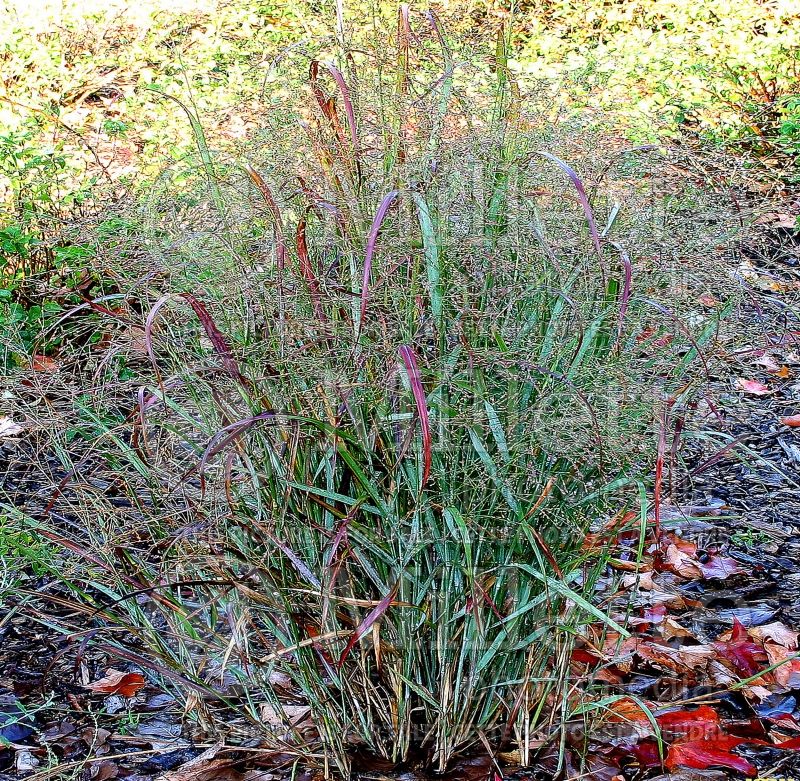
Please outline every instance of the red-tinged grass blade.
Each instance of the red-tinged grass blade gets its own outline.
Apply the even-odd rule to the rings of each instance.
[[[331,656],[319,642],[312,643],[315,651],[326,665],[330,668],[334,668],[335,664]],[[313,640],[321,635],[318,627],[310,622],[299,619],[297,620],[310,639]]]
[[[374,607],[357,628],[349,640],[343,652],[336,665],[340,670],[352,650],[359,641],[371,628],[376,621],[381,618],[393,601],[399,586],[399,580],[386,596],[382,598],[378,604]]]
[[[207,336],[212,343],[215,351],[220,358],[225,371],[232,377],[236,379],[247,389],[251,389],[251,383],[242,374],[233,356],[231,348],[225,337],[219,329],[203,303],[190,293],[182,293],[181,297],[189,303],[200,321]]]
[[[263,532],[270,540],[289,560],[294,568],[301,576],[305,580],[311,585],[318,589],[321,589],[321,583],[308,567],[293,550],[279,540],[267,530],[263,528]]]
[[[406,369],[416,405],[422,434],[423,456],[423,473],[420,488],[424,487],[430,475],[432,455],[432,443],[426,396],[422,384],[416,358],[410,347],[403,345],[398,349]]]
[[[602,251],[600,241],[600,236],[588,196],[582,181],[574,169],[561,159],[547,152],[540,151],[535,153],[555,163],[567,174],[576,190],[578,197],[586,218],[593,243],[598,256],[602,256]]]
[[[304,214],[298,222],[296,234],[296,244],[301,272],[306,281],[312,301],[313,308],[319,321],[323,323],[327,320],[322,306],[319,283],[313,269],[308,250],[306,234],[306,218]]]
[[[137,408],[128,418],[137,418],[139,427],[134,429],[133,434],[132,445],[134,448],[138,447],[139,438],[141,435],[141,443],[144,450],[147,451],[146,412],[162,400],[154,393],[148,393],[146,386],[141,386],[137,392]],[[182,387],[184,383],[179,379],[174,379],[162,387],[169,389]]]
[[[327,556],[327,566],[330,567],[335,560],[340,545],[347,536],[347,531],[350,524],[358,512],[361,506],[366,500],[362,498],[353,506],[346,516],[340,523],[334,536]]]
[[[330,124],[341,147],[344,148],[345,142],[345,138],[338,115],[334,99],[326,96],[319,84],[319,67],[320,63],[316,60],[312,60],[309,70],[309,75],[312,92],[314,95],[323,114]]]
[[[192,588],[198,586],[210,586],[214,585],[229,586],[236,586],[236,581],[232,579],[195,579],[193,580],[184,580],[164,582],[130,591],[115,599],[111,602],[94,611],[94,616],[105,610],[109,610],[125,602],[145,594],[153,596],[158,590],[169,589]]]
[[[446,58],[449,60],[450,53],[443,35],[440,22],[434,11],[429,9],[425,12],[425,16],[441,47]]]
[[[344,216],[341,210],[321,196],[311,188],[307,184],[303,177],[297,176],[298,180],[303,193],[309,201],[313,208],[317,210],[324,210],[331,214],[335,220],[343,238],[347,238],[348,234],[347,228]]]
[[[89,561],[105,571],[114,573],[118,576],[125,582],[135,588],[141,587],[141,583],[123,572],[117,570],[97,557],[83,546],[65,537],[41,527],[36,527],[36,532],[52,542],[74,553],[83,559]]]
[[[398,77],[399,81],[398,86],[402,95],[406,93],[408,85],[408,75],[410,60],[410,43],[412,35],[409,16],[410,12],[408,3],[401,3],[398,10]]]
[[[692,478],[702,473],[715,464],[732,450],[746,441],[750,435],[746,434],[734,439],[721,448],[706,460],[699,465],[689,473]]]
[[[210,440],[204,451],[197,468],[202,482],[204,482],[204,473],[209,460],[222,451],[238,438],[242,434],[258,422],[266,420],[274,421],[276,417],[275,411],[267,410],[253,416],[236,421],[220,429]]]
[[[342,74],[332,63],[323,63],[336,82],[342,97],[349,126],[351,140],[355,156],[358,157],[359,151],[359,146],[355,113],[349,90]]]
[[[489,594],[477,580],[475,580],[474,585],[479,594],[481,601],[488,606],[497,619],[502,622],[508,617],[501,612]]]
[[[393,190],[386,195],[377,210],[367,239],[362,284],[359,326],[359,334],[362,327],[369,299],[371,270],[376,243],[379,232],[389,209],[399,194],[399,190]]]
[[[654,533],[657,540],[661,539],[661,527],[660,520],[664,462],[666,447],[666,430],[668,423],[668,413],[666,407],[659,417],[659,434],[654,482]]]
[[[165,303],[175,297],[183,298],[192,308],[200,322],[215,351],[221,360],[224,371],[230,376],[235,379],[247,390],[252,390],[252,383],[241,373],[233,356],[232,351],[225,337],[219,329],[204,304],[191,294],[187,293],[167,294],[158,299],[149,312],[145,322],[144,337],[146,351],[160,383],[161,379],[156,359],[152,336],[156,316]]]
[[[111,573],[133,588],[138,590],[142,587],[142,583],[133,577],[122,572],[116,567],[100,559],[83,546],[65,537],[41,527],[36,527],[37,533],[54,543],[76,554],[81,558],[94,564],[105,571]],[[167,597],[157,593],[153,595],[154,600],[166,606],[171,610],[180,611],[180,607]],[[99,613],[107,608],[103,605],[94,612]]]
[[[155,319],[159,311],[165,303],[173,297],[173,294],[169,293],[159,298],[150,310],[145,321],[144,336],[145,347],[150,361],[158,379],[161,384],[161,378],[155,354],[152,338],[152,333]]]
[[[617,343],[621,345],[625,317],[629,304],[632,288],[632,279],[633,273],[631,260],[627,252],[616,242],[610,242],[619,253],[624,270],[624,276],[623,287],[620,299],[618,324]]]
[[[297,179],[303,193],[313,206],[319,209],[323,209],[334,215],[339,220],[341,213],[339,209],[332,203],[324,198],[311,188],[302,176],[298,176]]]
[[[533,526],[528,526],[528,530],[539,546],[542,553],[550,564],[554,572],[559,578],[564,579],[564,575],[553,552],[539,532]],[[551,477],[545,490],[547,494],[555,481]],[[529,510],[528,517],[532,514]]]
[[[269,210],[273,219],[273,227],[277,249],[277,257],[278,267],[281,271],[285,266],[288,254],[283,228],[282,218],[280,210],[269,187],[261,175],[247,162],[244,167],[250,178],[259,191]]]

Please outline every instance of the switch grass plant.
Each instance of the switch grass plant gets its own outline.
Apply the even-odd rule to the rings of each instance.
[[[474,80],[432,15],[413,17],[402,7],[396,37],[368,52],[343,52],[339,62],[308,62],[308,94],[267,121],[263,143],[253,142],[243,160],[210,151],[194,111],[186,104],[198,142],[198,166],[154,184],[140,237],[155,270],[131,287],[125,312],[141,311],[139,391],[126,384],[113,392],[134,406],[128,415],[103,416],[103,397],[80,396],[76,412],[92,443],[79,461],[57,429],[52,441],[69,474],[46,509],[25,519],[82,561],[87,574],[69,602],[100,625],[90,641],[157,674],[201,715],[209,702],[228,709],[216,730],[267,734],[276,746],[347,774],[356,759],[375,756],[398,766],[415,761],[442,772],[461,754],[515,749],[524,763],[543,739],[567,740],[563,726],[581,698],[569,672],[572,641],[588,622],[626,634],[592,597],[609,553],[581,546],[589,527],[620,522],[642,528],[648,511],[645,480],[657,457],[656,407],[692,387],[700,342],[674,323],[662,307],[640,297],[621,209],[608,207],[558,151],[578,129],[544,127],[531,118],[506,66],[506,41],[501,33],[492,57],[494,81]],[[80,519],[77,525],[58,527],[57,517]],[[662,320],[674,339],[659,339]]]

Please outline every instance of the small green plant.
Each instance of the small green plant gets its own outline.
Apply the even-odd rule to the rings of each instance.
[[[31,531],[21,527],[5,513],[0,513],[0,598],[13,594],[22,581],[23,573],[28,572],[35,577],[40,577],[53,571],[53,546],[39,538]]]
[[[91,180],[73,188],[67,186],[63,175],[67,165],[65,156],[54,151],[44,152],[37,147],[34,132],[29,130],[0,136],[0,184],[5,180],[7,192],[0,195],[0,330],[3,350],[2,363],[7,368],[17,363],[26,363],[34,348],[45,354],[54,346],[54,342],[39,342],[40,337],[62,311],[64,303],[74,303],[75,297],[70,298],[69,292],[77,286],[94,254],[93,248],[61,236],[52,226],[63,219],[86,198],[93,184]],[[60,288],[64,291],[60,302],[52,293]]]
[[[731,535],[731,543],[739,547],[749,550],[756,549],[770,541],[771,537],[762,530],[749,527],[734,531]]]
[[[126,711],[117,722],[117,731],[122,735],[134,734],[141,721],[141,714],[130,711]]]

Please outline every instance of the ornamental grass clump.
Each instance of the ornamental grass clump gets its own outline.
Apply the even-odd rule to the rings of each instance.
[[[624,636],[626,630],[594,603],[593,588],[606,556],[582,545],[589,526],[647,512],[643,480],[655,461],[654,407],[686,383],[697,345],[659,308],[640,298],[626,240],[625,210],[608,204],[564,159],[581,127],[555,128],[529,113],[508,69],[503,35],[488,69],[463,63],[451,51],[434,16],[421,17],[414,30],[405,7],[390,44],[330,60],[310,59],[306,88],[277,109],[239,155],[222,156],[207,148],[196,114],[186,105],[198,139],[198,165],[168,172],[153,186],[139,234],[151,271],[111,304],[140,312],[137,391],[121,385],[134,411],[110,421],[98,412],[104,399],[81,397],[81,418],[94,426],[90,457],[65,455],[73,469],[54,502],[82,525],[54,532],[52,514],[31,520],[83,561],[87,574],[79,595],[101,627],[91,641],[150,671],[189,700],[194,715],[224,706],[228,732],[266,734],[281,749],[347,774],[355,757],[378,757],[395,765],[415,761],[441,772],[459,755],[513,748],[525,763],[533,746],[557,736],[579,698],[568,673],[572,641],[587,622]],[[110,470],[129,507],[122,525],[117,502],[91,485]],[[675,336],[657,345],[662,319]]]

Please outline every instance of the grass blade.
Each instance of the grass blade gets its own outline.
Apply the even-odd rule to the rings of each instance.
[[[282,218],[280,210],[268,185],[259,172],[254,169],[248,162],[244,167],[251,180],[259,191],[269,210],[273,220],[273,228],[275,237],[278,268],[280,270],[284,269],[287,261],[288,253],[286,242],[284,235]]]
[[[337,668],[341,668],[352,650],[359,641],[371,628],[376,621],[381,618],[393,601],[399,587],[399,580],[392,588],[369,613],[359,625],[349,640],[337,663]]]
[[[542,151],[538,151],[537,154],[555,163],[567,174],[576,190],[582,208],[588,224],[591,237],[598,256],[602,257],[602,252],[599,233],[591,205],[582,181],[574,169],[561,159],[550,153]]]
[[[415,355],[410,347],[403,345],[398,349],[406,369],[415,401],[422,434],[423,464],[423,472],[420,489],[424,487],[428,480],[431,471],[432,453],[432,447],[430,425],[426,397],[422,383]]]
[[[371,272],[376,243],[379,232],[389,209],[399,194],[399,190],[393,190],[385,196],[376,213],[367,239],[363,274],[358,332],[360,335],[370,295],[370,282]]]

